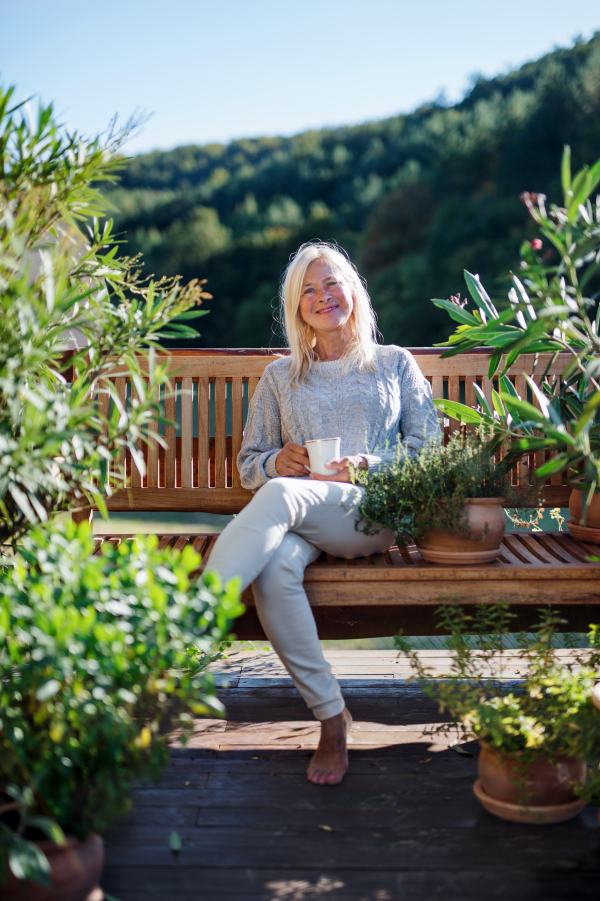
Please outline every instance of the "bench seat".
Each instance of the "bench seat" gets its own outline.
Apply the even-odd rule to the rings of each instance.
[[[503,600],[508,601],[515,618],[511,624],[511,630],[530,629],[538,621],[538,608],[550,604],[566,620],[564,628],[570,631],[587,631],[591,623],[600,621],[600,563],[589,559],[600,554],[600,549],[576,540],[567,532],[508,533],[504,537],[502,554],[496,562],[483,565],[453,566],[425,563],[414,545],[403,550],[395,546],[383,554],[353,559],[336,558],[324,553],[306,571],[304,584],[314,613],[320,637],[341,639],[389,636],[401,630],[407,635],[437,635],[435,610],[439,605],[460,600],[468,604],[494,603]],[[216,535],[182,534],[159,535],[159,548],[183,549],[188,543],[203,557],[203,566],[210,565],[210,554]],[[247,611],[235,624],[235,632],[239,639],[257,640],[266,639],[255,610],[251,588],[242,595]],[[98,535],[97,550],[104,541],[120,541],[121,536]]]
[[[550,603],[566,618],[565,630],[586,631],[591,622],[600,622],[600,565],[587,560],[596,551],[574,540],[568,533],[530,533],[507,534],[501,559],[495,563],[477,566],[443,566],[424,563],[414,547],[404,551],[393,547],[386,554],[354,560],[334,559],[323,554],[306,572],[305,584],[321,637],[338,639],[389,636],[401,629],[407,634],[436,634],[436,606],[457,598],[473,604],[508,600],[516,613],[513,629],[528,628],[537,620],[537,607]],[[265,367],[282,352],[256,349],[168,350],[168,363],[174,391],[162,393],[165,415],[171,424],[164,427],[165,448],[154,442],[139,445],[146,461],[146,474],[139,474],[128,451],[122,455],[127,484],[106,500],[109,512],[171,511],[235,514],[253,498],[242,486],[235,460],[242,444],[248,406]],[[435,397],[477,405],[476,384],[490,402],[498,381],[488,379],[490,349],[477,349],[453,358],[442,358],[439,348],[414,348],[413,354]],[[525,374],[560,376],[571,358],[568,354],[522,355],[507,372],[521,398],[530,396]],[[513,486],[526,504],[531,473],[549,458],[543,449],[518,462],[512,473]],[[567,507],[571,489],[558,472],[542,485],[539,507]],[[184,527],[178,535],[160,535],[161,547],[182,547],[190,542],[207,562],[214,536],[184,534]],[[236,633],[243,639],[264,639],[250,590],[243,596],[248,610],[235,624]],[[124,406],[132,402],[132,387],[124,374],[114,373],[114,386]],[[461,427],[455,420],[441,417],[446,439]],[[108,416],[110,405],[107,393],[98,395],[98,408]],[[76,511],[76,520],[87,517],[90,511]]]

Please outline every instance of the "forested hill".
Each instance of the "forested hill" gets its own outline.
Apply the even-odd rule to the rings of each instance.
[[[272,310],[282,269],[300,242],[315,238],[334,240],[347,249],[367,281],[385,341],[407,345],[430,345],[449,334],[449,321],[429,300],[463,291],[462,268],[477,272],[490,287],[517,261],[520,240],[534,235],[518,194],[529,189],[559,200],[557,177],[563,145],[571,144],[575,167],[600,158],[600,31],[591,41],[553,52],[509,74],[489,80],[478,79],[466,97],[455,106],[425,105],[413,113],[359,126],[309,131],[290,138],[243,139],[224,145],[190,146],[134,157],[125,168],[121,184],[108,195],[116,210],[116,228],[126,234],[129,252],[143,251],[148,272],[206,278],[214,299],[206,304],[211,314],[199,320],[200,346],[280,346],[281,338],[272,334]]]

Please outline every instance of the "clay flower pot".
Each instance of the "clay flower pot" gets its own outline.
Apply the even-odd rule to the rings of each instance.
[[[582,491],[576,488],[572,488],[569,503],[570,520],[567,524],[567,526],[574,537],[585,542],[600,545],[600,492],[596,491],[590,504],[588,505],[585,525],[581,525],[582,511]]]
[[[59,846],[49,840],[41,840],[36,842],[49,861],[51,872],[51,887],[47,888],[36,882],[23,883],[10,874],[7,883],[0,887],[0,897],[5,901],[102,901],[104,894],[98,885],[104,861],[104,848],[103,841],[96,833],[91,833],[84,843],[71,836],[67,846]]]
[[[586,764],[582,759],[565,756],[560,756],[550,761],[541,753],[532,760],[524,760],[522,752],[511,754],[500,754],[487,741],[480,741],[481,749],[478,762],[480,776],[474,787],[475,794],[486,809],[498,817],[512,821],[545,824],[558,822],[574,817],[584,809],[586,801],[575,796],[574,784],[584,780],[586,772]]]
[[[502,498],[475,498],[465,500],[464,510],[467,521],[466,529],[457,528],[452,531],[436,530],[426,533],[416,546],[425,562],[449,564],[473,564],[490,562],[496,559],[501,552],[501,543],[505,532],[506,524]]]

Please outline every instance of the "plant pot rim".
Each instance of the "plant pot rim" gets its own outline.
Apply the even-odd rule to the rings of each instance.
[[[66,845],[59,845],[50,838],[36,839],[35,844],[45,853],[49,851],[61,851],[65,849],[72,848],[95,845],[99,843],[103,843],[102,837],[97,833],[93,831],[89,831],[85,839],[80,839],[71,833],[65,834],[66,841]]]
[[[464,504],[468,504],[477,506],[480,505],[482,506],[487,505],[499,505],[504,506],[505,500],[503,497],[476,497],[472,498],[465,498]]]
[[[527,749],[516,751],[506,751],[498,748],[486,739],[478,739],[480,745],[488,751],[495,754],[506,758],[515,757],[520,757],[534,749]],[[541,748],[532,753],[549,761],[556,758],[566,758],[574,760],[578,760],[583,759],[581,755],[568,753],[566,750],[553,752],[550,755]]]

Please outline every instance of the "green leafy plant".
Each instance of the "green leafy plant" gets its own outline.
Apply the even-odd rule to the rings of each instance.
[[[465,271],[465,281],[476,308],[471,311],[458,297],[432,302],[447,311],[459,325],[446,344],[448,357],[481,346],[492,348],[488,377],[499,377],[501,392],[495,393],[493,410],[479,391],[480,406],[477,412],[454,401],[436,400],[439,410],[465,423],[484,425],[493,430],[492,447],[509,442],[506,459],[513,462],[524,456],[541,450],[547,457],[534,473],[539,481],[564,470],[572,483],[575,479],[582,486],[583,523],[589,502],[600,483],[600,351],[598,290],[600,285],[600,197],[591,197],[600,180],[600,161],[572,176],[570,148],[565,147],[561,172],[563,205],[552,204],[548,211],[544,195],[527,192],[521,197],[543,237],[522,243],[520,273],[512,273],[507,301],[492,301],[477,276]],[[532,399],[518,396],[505,372],[524,354],[531,354],[534,362],[524,374]],[[550,376],[550,365],[542,368],[537,358],[540,353],[567,354],[569,362],[562,377]]]
[[[424,694],[439,701],[441,712],[449,713],[453,721],[436,727],[430,733],[455,733],[459,742],[482,738],[503,755],[518,753],[527,761],[541,754],[550,760],[563,755],[583,758],[590,766],[587,781],[576,788],[579,794],[600,804],[600,714],[593,705],[591,695],[600,662],[600,628],[593,626],[590,633],[590,649],[572,650],[572,662],[566,663],[556,652],[556,633],[563,621],[552,611],[541,611],[541,621],[533,639],[521,651],[528,664],[520,682],[513,682],[514,667],[503,655],[511,618],[507,604],[495,605],[478,605],[472,608],[458,604],[442,606],[437,612],[439,630],[448,635],[446,646],[453,656],[449,673],[434,676],[404,636],[396,636],[395,643],[400,652],[407,657]]]
[[[61,510],[97,506],[103,511],[105,495],[124,482],[120,454],[127,448],[140,472],[145,471],[139,441],[159,440],[160,393],[169,389],[166,367],[156,357],[163,339],[194,337],[197,333],[181,320],[198,315],[197,305],[207,296],[198,281],[181,288],[177,278],[148,282],[141,277],[138,260],[120,256],[109,221],[101,229],[95,217],[107,208],[96,187],[115,178],[123,162],[115,155],[126,132],[88,140],[67,132],[56,123],[51,106],[40,106],[37,117],[27,115],[22,105],[11,106],[13,90],[0,90],[0,546],[16,546],[29,530]],[[107,377],[121,373],[133,385],[130,399],[121,398]],[[80,230],[84,222],[89,226],[86,237]]]
[[[230,622],[242,612],[236,579],[223,588],[214,575],[194,576],[201,559],[192,549],[158,551],[156,537],[104,544],[97,555],[87,522],[61,530],[35,531],[25,539],[20,553],[0,575],[0,784],[7,796],[0,812],[0,857],[18,878],[31,874],[33,851],[22,844],[27,838],[22,826],[54,829],[53,838],[65,833],[84,839],[91,830],[101,832],[126,810],[133,780],[158,776],[167,759],[167,726],[178,726],[183,742],[192,725],[192,715],[222,715],[223,707],[215,697],[212,677],[204,671],[216,644],[225,639]],[[15,820],[13,804],[19,806],[21,816]]]
[[[50,886],[50,865],[45,855],[37,844],[24,836],[37,832],[60,846],[64,846],[67,840],[60,826],[51,818],[37,815],[32,812],[36,806],[32,791],[28,786],[21,790],[16,785],[6,785],[0,792],[0,884],[6,880],[8,870],[18,879],[23,881],[33,879],[48,887]]]
[[[397,533],[399,543],[404,546],[420,539],[429,531],[441,529],[451,531],[464,529],[464,503],[467,498],[504,497],[509,506],[513,494],[507,464],[497,461],[480,435],[472,434],[463,435],[457,432],[450,439],[446,446],[436,443],[426,444],[415,453],[410,455],[399,452],[394,463],[388,469],[371,474],[358,470],[355,478],[365,489],[360,511],[362,517],[361,526],[369,532],[382,525]]]

